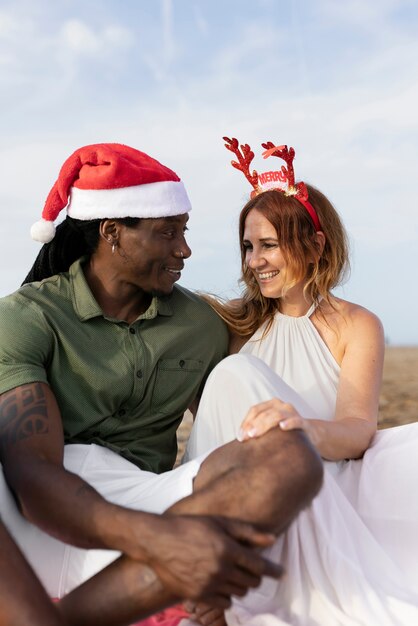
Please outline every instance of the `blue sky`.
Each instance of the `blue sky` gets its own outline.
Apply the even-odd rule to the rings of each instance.
[[[229,295],[238,293],[237,216],[249,190],[243,177],[229,166],[230,156],[223,146],[222,135],[235,136],[256,150],[255,166],[260,165],[261,142],[288,143],[296,148],[295,175],[317,186],[336,204],[350,234],[353,256],[351,278],[337,294],[370,308],[382,318],[389,344],[418,344],[418,303],[416,274],[418,265],[418,212],[415,199],[418,167],[418,9],[415,0],[224,0],[54,0],[0,0],[0,119],[2,139],[0,150],[0,243],[0,296],[14,290],[25,276],[39,247],[29,236],[30,225],[39,218],[45,199],[64,160],[79,146],[104,141],[123,142],[147,152],[177,171],[185,182],[194,207],[191,214],[189,240],[194,252],[181,279],[184,286]]]

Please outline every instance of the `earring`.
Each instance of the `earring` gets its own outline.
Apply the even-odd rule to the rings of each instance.
[[[112,254],[116,253],[115,252],[116,246],[114,239],[113,241],[112,238],[108,238],[110,239],[107,239],[107,241],[110,245],[111,243]]]

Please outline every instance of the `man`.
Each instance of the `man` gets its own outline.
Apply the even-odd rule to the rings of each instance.
[[[226,353],[227,334],[224,326],[210,307],[193,294],[175,285],[191,252],[185,238],[190,202],[177,174],[142,152],[119,144],[97,144],[79,149],[65,162],[44,206],[43,219],[32,230],[32,235],[45,243],[27,280],[33,281],[0,302],[0,443],[5,477],[23,518],[19,514],[5,484],[0,493],[1,515],[50,594],[60,597],[122,554],[109,570],[109,580],[132,580],[132,586],[108,585],[117,590],[102,599],[110,620],[112,608],[123,606],[128,620],[137,614],[147,593],[153,611],[183,598],[202,599],[221,608],[229,605],[231,595],[242,595],[264,575],[278,572],[250,547],[267,545],[272,539],[259,531],[280,532],[319,489],[323,473],[319,458],[301,432],[286,433],[278,429],[244,445],[236,441],[170,472],[176,453],[175,432],[185,409],[198,395],[209,372]],[[65,206],[68,218],[55,230],[52,223]]]

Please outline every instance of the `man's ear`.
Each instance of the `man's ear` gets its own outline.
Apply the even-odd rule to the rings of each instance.
[[[118,223],[114,220],[110,219],[105,219],[100,222],[99,231],[101,238],[112,244],[117,244],[119,237],[119,227]]]

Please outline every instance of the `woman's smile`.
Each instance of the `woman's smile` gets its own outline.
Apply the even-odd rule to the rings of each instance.
[[[264,272],[255,272],[255,275],[258,280],[263,282],[268,281],[272,279],[280,273],[280,270],[274,270],[276,271]]]

